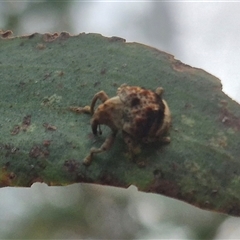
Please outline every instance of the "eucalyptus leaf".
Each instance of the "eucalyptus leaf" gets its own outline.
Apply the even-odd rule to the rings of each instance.
[[[233,215],[240,216],[240,149],[239,145],[240,133],[240,105],[223,93],[220,80],[204,71],[184,64],[177,60],[172,55],[138,43],[126,43],[124,39],[116,37],[107,38],[97,34],[80,34],[72,37],[68,33],[54,34],[36,34],[20,37],[12,37],[10,32],[1,32],[0,49],[0,186],[20,186],[29,187],[35,182],[44,182],[50,185],[64,185],[79,182],[95,183],[126,188],[134,184],[140,191],[157,193],[185,201],[198,207]],[[94,94],[103,89],[110,97],[115,96],[118,87],[124,83],[134,86],[140,86],[149,89],[164,88],[164,97],[172,112],[171,143],[166,145],[157,144],[141,144],[141,151],[133,161],[119,132],[113,146],[109,151],[94,156],[94,160],[89,167],[82,164],[84,158],[88,155],[91,148],[101,146],[110,131],[107,127],[102,126],[102,135],[97,137],[92,134],[89,115],[70,112],[70,106],[82,106],[89,105]]]

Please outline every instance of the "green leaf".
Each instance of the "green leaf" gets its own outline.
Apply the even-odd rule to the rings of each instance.
[[[29,186],[38,180],[51,185],[63,185],[79,182],[95,183],[128,188],[132,183],[141,191],[158,193],[185,201],[199,207],[238,216],[240,215],[240,149],[239,145],[240,133],[240,106],[223,93],[220,80],[200,69],[193,68],[178,61],[171,55],[138,43],[126,43],[123,39],[115,37],[107,38],[97,34],[81,34],[77,36],[70,36],[66,33],[52,35],[48,34],[34,34],[30,36],[12,38],[7,34],[1,33],[4,38],[0,39],[0,146],[0,186]],[[130,158],[121,134],[118,135],[114,145],[109,151],[95,156],[91,165],[87,167],[82,164],[83,159],[87,156],[91,147],[101,145],[110,131],[106,126],[102,128],[102,136],[92,137],[89,115],[72,113],[69,109],[70,106],[87,106],[96,92],[103,90],[111,97],[116,95],[117,87],[124,83],[154,89],[160,86],[164,88],[164,98],[168,103],[172,113],[173,123],[170,131],[171,143],[167,145],[154,144],[141,146],[141,151],[135,162]]]

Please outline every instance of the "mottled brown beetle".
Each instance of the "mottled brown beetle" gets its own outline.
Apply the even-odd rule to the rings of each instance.
[[[106,139],[100,148],[92,148],[89,155],[84,160],[84,165],[90,165],[94,154],[100,153],[109,150],[113,144],[115,138],[118,131],[122,130],[122,135],[131,153],[134,149],[134,143],[139,142],[146,143],[159,141],[165,143],[170,143],[170,137],[166,137],[171,124],[171,114],[168,106],[165,100],[162,99],[163,88],[157,88],[155,92],[147,89],[136,86],[130,86],[123,84],[117,89],[117,96],[111,98],[103,91],[96,93],[92,99],[91,106],[79,107],[70,107],[71,110],[80,113],[87,113],[92,115],[91,124],[93,134],[96,135],[101,132],[100,125],[107,125],[112,131],[110,135]],[[95,105],[98,99],[102,102],[95,111],[94,109]]]

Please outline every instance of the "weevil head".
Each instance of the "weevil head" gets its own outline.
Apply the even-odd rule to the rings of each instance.
[[[113,132],[117,132],[117,131],[122,129],[123,121],[122,123],[123,117],[123,111],[122,113],[123,108],[123,104],[119,98],[118,96],[111,98],[106,101],[98,106],[97,108],[94,112],[91,121],[92,130],[93,134],[97,134],[97,128],[101,125],[105,125],[109,127]]]

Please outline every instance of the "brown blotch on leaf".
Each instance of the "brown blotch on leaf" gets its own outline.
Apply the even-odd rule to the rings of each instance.
[[[193,72],[197,69],[195,68],[194,68],[189,65],[185,64],[180,61],[175,59],[174,56],[171,56],[170,61],[171,59],[172,65],[174,70],[180,72]]]
[[[13,154],[14,154],[19,151],[19,148],[17,147],[12,147],[10,153]]]
[[[57,37],[58,39],[59,34],[57,33],[49,34],[51,33],[45,33],[43,37],[43,40],[46,42],[51,42],[55,40]]]
[[[143,160],[139,160],[141,161],[136,161],[137,164],[139,168],[145,168],[146,166],[146,162]]]
[[[187,110],[194,108],[192,107],[194,106],[190,103],[186,103],[184,106],[184,109]]]
[[[30,39],[34,38],[37,34],[38,33],[34,33],[32,34],[24,37],[28,37],[28,39]]]
[[[17,176],[12,172],[10,172],[8,176],[10,180],[12,180]]]
[[[154,175],[154,179],[150,186],[148,187],[147,191],[150,192],[157,193],[172,197],[177,198],[179,194],[179,188],[175,183],[168,180],[165,180],[163,174],[161,170],[156,169],[153,173]]]
[[[28,115],[24,117],[22,123],[22,130],[24,131],[28,130],[27,129],[31,124],[31,115]]]
[[[150,192],[162,194],[168,196],[175,198],[178,198],[179,190],[178,186],[173,182],[166,180],[155,179],[151,185],[150,186],[148,190]]]
[[[51,73],[46,73],[44,76],[43,80],[44,78],[44,80],[50,77],[51,75]]]
[[[186,65],[179,61],[175,61],[173,64],[173,69],[180,72],[183,72],[189,69],[191,67],[188,65]]]
[[[0,34],[2,38],[10,38],[13,34],[14,33],[10,30],[4,31],[0,30]]]
[[[29,157],[34,158],[44,158],[48,156],[49,155],[49,151],[46,150],[41,148],[40,146],[36,146],[32,147],[29,153]]]
[[[46,130],[52,131],[56,131],[57,129],[57,127],[48,123],[44,123],[43,126],[43,128],[44,126]]]
[[[106,68],[102,68],[104,69],[101,69],[100,74],[101,72],[101,76],[102,75],[106,74],[107,71]]]
[[[229,111],[228,109],[224,107],[221,112],[220,116],[220,120],[225,126],[233,128],[235,130],[240,131],[240,118],[236,117],[235,115],[230,112]]]
[[[113,42],[120,42],[124,43],[127,41],[125,39],[118,37],[114,36],[108,39],[110,40],[108,41]]]
[[[218,194],[218,190],[217,189],[213,189],[211,193],[214,197],[215,196]]]
[[[14,146],[10,144],[2,144],[4,145],[0,146],[0,150],[1,149],[7,150],[6,151],[5,157],[7,157],[12,154],[16,154],[19,150],[19,148]]]
[[[62,77],[64,74],[63,70],[62,72],[61,70],[58,74],[58,76]]]
[[[124,187],[124,184],[123,184],[115,177],[111,174],[107,172],[105,172],[101,174],[100,179],[100,184],[107,185],[115,186],[118,187],[122,187],[120,186]]]
[[[11,186],[12,184],[12,179],[13,181],[16,177],[16,175],[12,172],[8,172],[6,168],[4,167],[0,169],[0,187],[2,187]]]
[[[64,169],[68,172],[72,172],[70,173],[77,171],[77,170],[79,167],[79,162],[77,160],[73,159],[68,159],[70,160],[66,160],[63,165]]]
[[[98,81],[94,83],[94,87],[96,87],[100,85],[101,83],[102,82]]]
[[[69,38],[70,36],[71,35],[67,32],[61,32],[58,38],[61,40],[65,40]]]
[[[43,143],[44,148],[45,147],[49,147],[51,143],[51,140],[44,140]]]
[[[11,131],[11,135],[16,135],[20,132],[21,128],[19,125],[15,125]]]
[[[36,48],[39,50],[44,50],[46,47],[47,46],[41,43],[40,43],[38,44],[37,44]]]
[[[3,169],[4,168],[7,169],[11,164],[8,160],[4,165]]]
[[[226,212],[226,209],[221,210],[221,212],[225,212],[229,214],[230,215],[239,216],[240,214],[240,208],[236,206],[238,206],[238,201],[236,202],[232,202],[231,206],[230,204],[229,206],[229,210],[228,208]]]
[[[19,125],[15,125],[11,131],[11,135],[17,135],[21,130],[26,131],[31,124],[31,115],[28,115],[23,118],[21,126]]]

